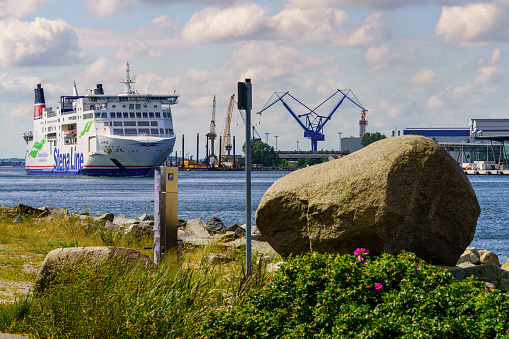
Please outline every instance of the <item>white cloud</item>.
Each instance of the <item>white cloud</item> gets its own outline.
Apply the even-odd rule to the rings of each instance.
[[[88,0],[88,9],[98,16],[108,16],[114,14],[116,10],[127,11],[133,8],[139,1],[137,0]]]
[[[492,54],[490,62],[492,64],[494,64],[498,62],[501,56],[501,52],[500,48],[495,48],[492,52]]]
[[[173,26],[171,22],[168,19],[167,15],[165,15],[163,14],[150,20],[150,23],[160,28],[166,29],[167,28],[172,28]]]
[[[412,76],[409,81],[409,84],[416,85],[428,85],[433,84],[439,81],[440,80],[436,73],[432,70],[426,68],[421,70],[417,73]]]
[[[208,7],[192,15],[188,22],[185,25],[182,31],[183,37],[193,42],[214,41],[247,36],[257,31],[264,23],[267,10],[261,6],[256,4],[248,4],[244,5],[239,5],[222,10],[214,7]]]
[[[145,43],[137,41],[132,42],[124,43],[125,42],[120,43],[120,46],[115,54],[115,58],[122,60],[127,60],[132,59],[136,57],[142,56],[152,58],[159,58],[165,55],[161,50],[155,50],[146,45]]]
[[[193,42],[207,42],[224,41],[229,42],[236,39],[252,38],[272,40],[277,38],[290,40],[294,43],[301,43],[324,44],[334,46],[351,46],[368,45],[380,39],[385,33],[385,29],[380,22],[382,13],[372,13],[366,16],[361,25],[346,26],[348,15],[345,11],[334,8],[312,8],[304,9],[288,5],[273,16],[267,16],[267,8],[251,3],[241,3],[229,8],[223,9],[208,7],[194,14],[185,25],[181,35],[186,39]]]
[[[465,97],[472,91],[473,87],[472,85],[468,84],[465,85],[456,87],[453,89],[452,96],[455,99],[457,99]]]
[[[32,22],[23,22],[13,18],[10,18],[0,21],[0,65],[5,66],[18,66],[57,65],[78,63],[84,58],[78,45],[78,39],[72,28],[64,21],[60,19],[54,20],[50,20],[38,17]]]
[[[439,95],[433,95],[432,97],[428,99],[426,106],[427,108],[431,108],[431,109],[435,108],[439,108],[444,106],[444,101],[440,99]]]
[[[440,18],[435,28],[435,33],[439,36],[444,36],[444,41],[457,41],[461,44],[466,45],[482,45],[505,39],[508,37],[507,16],[503,8],[494,3],[472,3],[464,6],[443,7]]]
[[[382,0],[384,1],[378,0],[292,0],[292,2],[298,6],[303,7],[335,6],[342,7],[367,8],[374,9],[389,10],[411,6],[425,6],[430,4],[443,5],[452,5],[464,3],[464,0]]]
[[[504,72],[496,66],[487,66],[481,68],[478,75],[475,79],[474,83],[477,84],[484,84],[490,82],[494,80],[500,75]]]
[[[14,17],[19,18],[31,13],[35,12],[45,5],[47,0],[23,0],[21,4],[19,0],[2,0],[0,3],[0,18],[5,17]]]
[[[385,44],[377,47],[376,46],[372,46],[368,48],[365,54],[365,59],[369,62],[373,64],[378,64],[382,63],[387,60],[388,56],[389,58],[390,52],[389,47]]]

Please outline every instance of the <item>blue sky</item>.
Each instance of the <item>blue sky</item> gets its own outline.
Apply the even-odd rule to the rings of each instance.
[[[508,60],[506,56],[509,37],[509,2],[505,0],[481,1],[457,0],[279,0],[270,1],[168,0],[87,0],[75,1],[53,0],[0,0],[0,100],[3,125],[0,140],[0,157],[24,157],[25,149],[22,133],[32,129],[33,89],[41,82],[45,90],[47,106],[55,106],[60,95],[71,94],[74,79],[81,94],[101,82],[109,94],[124,90],[118,80],[123,77],[127,60],[136,79],[135,89],[142,93],[171,93],[175,90],[181,95],[179,104],[173,107],[174,128],[178,137],[175,149],[181,151],[181,135],[186,134],[186,153],[196,154],[196,132],[202,136],[200,148],[204,155],[204,136],[209,130],[213,94],[217,95],[216,132],[222,133],[229,97],[236,92],[237,82],[250,77],[253,84],[253,112],[259,111],[275,91],[288,91],[308,106],[315,107],[338,89],[351,89],[368,112],[368,133],[377,131],[389,135],[395,128],[422,127],[468,127],[470,118],[506,118]],[[257,131],[274,146],[278,134],[278,149],[293,150],[299,140],[299,149],[310,150],[310,142],[303,137],[303,130],[279,103],[253,119]],[[319,149],[338,149],[338,131],[344,136],[359,136],[359,108],[345,102],[325,126],[325,141],[318,144]],[[232,134],[236,136],[238,150],[244,140],[244,129],[237,112],[232,119]],[[327,115],[332,106],[325,104],[319,113]]]

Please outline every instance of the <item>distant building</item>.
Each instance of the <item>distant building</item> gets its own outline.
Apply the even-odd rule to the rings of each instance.
[[[352,137],[347,137],[341,138],[341,150],[339,151],[345,151],[349,150],[351,154],[352,153],[361,149],[362,148],[361,141],[362,138],[358,137],[356,137],[350,136]]]
[[[436,142],[460,142],[465,141],[470,138],[471,134],[469,128],[405,128],[403,131],[403,135],[409,135],[413,134],[420,135],[427,137],[431,139],[435,138]]]

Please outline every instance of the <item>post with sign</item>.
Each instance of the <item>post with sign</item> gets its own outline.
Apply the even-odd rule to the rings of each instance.
[[[238,110],[246,110],[246,148],[245,170],[246,184],[246,271],[248,277],[251,273],[251,119],[252,97],[252,85],[250,79],[246,79],[245,82],[238,82]]]
[[[173,249],[177,250],[178,244],[177,236],[178,218],[178,167],[155,167],[154,184],[155,191],[154,204],[155,231],[154,234],[154,262],[157,264],[163,260],[166,254]]]

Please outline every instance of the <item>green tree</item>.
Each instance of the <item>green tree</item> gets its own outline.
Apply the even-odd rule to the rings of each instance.
[[[300,157],[297,161],[297,166],[300,167],[305,167],[306,163],[306,158],[302,157]]]
[[[387,137],[383,134],[382,134],[379,132],[369,133],[369,132],[365,134],[364,135],[361,140],[361,145],[364,147],[372,143],[385,138]]]
[[[259,140],[251,140],[251,160],[252,164],[261,164],[265,167],[270,167],[279,165],[279,158],[273,147]],[[242,150],[246,155],[246,148],[244,143]]]

